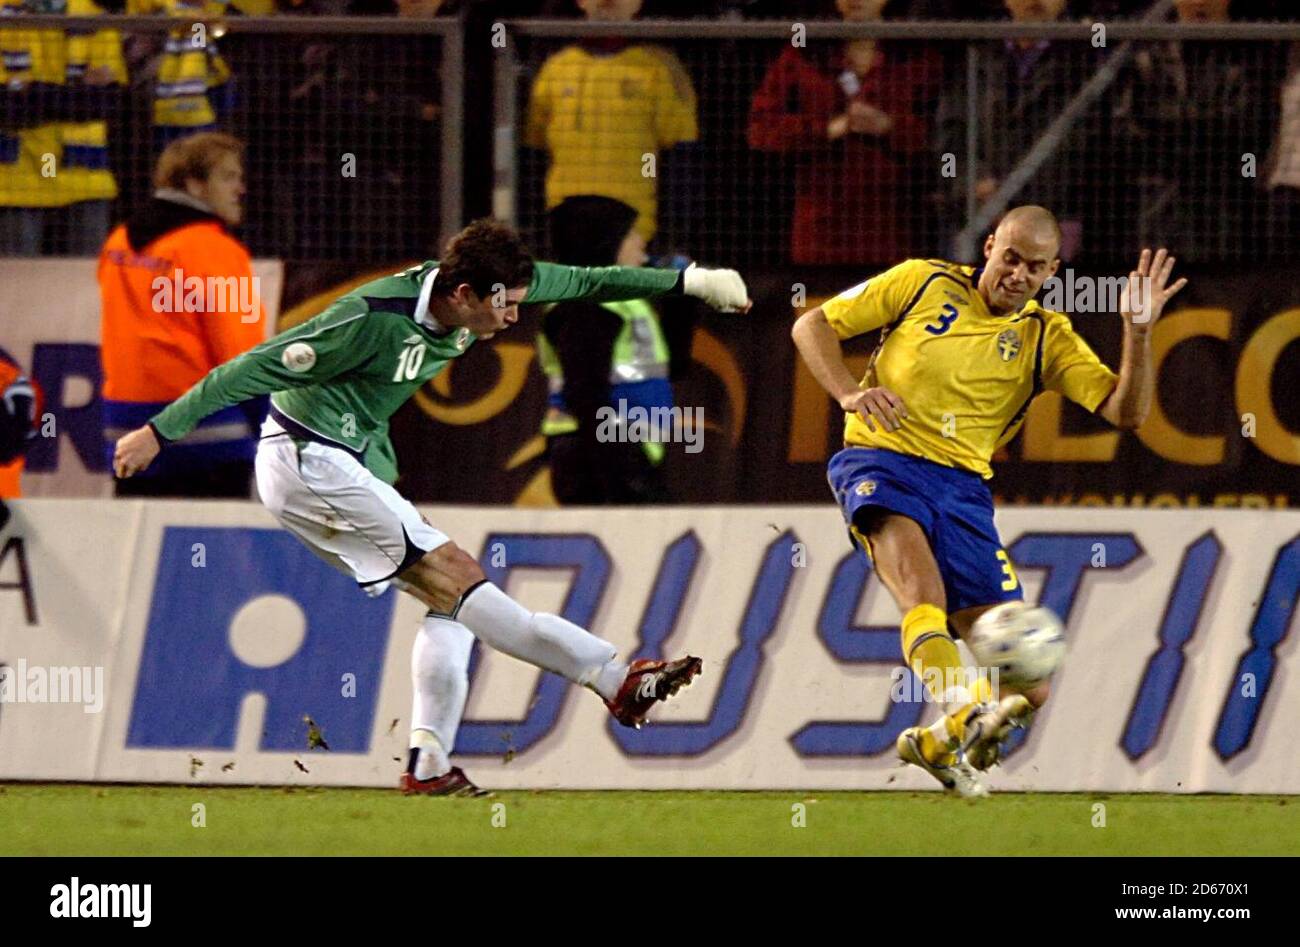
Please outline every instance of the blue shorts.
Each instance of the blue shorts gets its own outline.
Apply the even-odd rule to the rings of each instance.
[[[828,463],[828,481],[847,522],[854,544],[870,553],[854,521],[860,510],[881,509],[907,516],[919,524],[927,537],[943,580],[948,614],[970,607],[1023,599],[1023,591],[994,524],[994,512],[990,490],[978,474],[941,465],[925,459],[887,450],[855,447],[839,451]]]

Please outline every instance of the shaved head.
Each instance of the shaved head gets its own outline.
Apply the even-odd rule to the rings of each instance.
[[[1044,207],[1037,205],[1022,205],[1009,210],[999,222],[995,234],[1007,227],[1014,227],[1027,237],[1036,241],[1043,242],[1050,240],[1054,242],[1059,253],[1062,236],[1060,227],[1054,215]]]
[[[1025,205],[1011,209],[998,224],[994,233],[988,236],[984,250],[986,262],[979,279],[979,291],[995,315],[1019,310],[1038,292],[1044,281],[1054,275],[1060,263],[1061,230],[1053,214],[1041,206]]]

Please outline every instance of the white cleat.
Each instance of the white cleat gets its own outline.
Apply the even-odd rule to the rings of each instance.
[[[1013,730],[1027,726],[1033,712],[1032,704],[1023,695],[1015,694],[1003,698],[996,704],[986,705],[972,714],[965,725],[966,739],[960,754],[976,770],[985,771],[999,763],[999,746]]]
[[[957,794],[965,798],[982,798],[990,795],[990,791],[983,781],[980,775],[964,757],[960,757],[950,766],[950,772],[953,778]]]
[[[964,798],[980,798],[990,793],[978,774],[962,756],[954,755],[951,763],[936,764],[927,760],[921,751],[920,738],[922,727],[907,728],[899,736],[896,745],[899,757],[905,763],[920,767],[938,780],[947,792],[956,794]]]

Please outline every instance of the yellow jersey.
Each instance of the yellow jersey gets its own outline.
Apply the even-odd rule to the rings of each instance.
[[[567,47],[546,60],[533,85],[524,135],[525,145],[550,151],[551,161],[546,180],[546,207],[554,207],[570,196],[593,194],[619,199],[638,211],[637,229],[648,241],[656,227],[656,169],[648,167],[647,155],[656,161],[659,150],[698,139],[696,96],[683,66],[668,50],[638,44],[604,56],[578,46]]]
[[[978,269],[937,260],[912,259],[902,263],[834,297],[821,306],[829,324],[841,340],[879,329],[883,332],[859,387],[885,387],[901,398],[909,413],[898,431],[870,430],[858,414],[846,414],[845,445],[888,449],[991,478],[990,460],[996,450],[1016,435],[1032,399],[1043,390],[1053,390],[1094,412],[1114,389],[1118,377],[1101,362],[1064,314],[1047,310],[1031,299],[1017,312],[994,316],[977,289]]]
[[[162,14],[183,20],[185,25],[168,33],[158,65],[154,88],[153,119],[155,127],[188,133],[205,129],[217,123],[218,113],[209,97],[211,91],[225,84],[230,78],[229,67],[217,51],[214,27],[210,22],[224,15],[228,4],[225,0],[127,0],[126,11],[129,15]],[[194,24],[204,20],[210,21],[201,29]]]
[[[107,126],[104,121],[53,121],[16,130],[0,129],[0,207],[61,207],[88,200],[110,200],[117,196],[117,186],[108,164]],[[125,87],[127,78],[119,31],[108,29],[87,32],[55,29],[13,29],[0,30],[0,82],[19,87],[32,83],[64,86],[81,82],[88,69],[108,69],[114,84]],[[70,16],[96,16],[105,14],[92,0],[68,0],[65,13]],[[18,17],[26,10],[20,0],[0,0],[0,14]]]

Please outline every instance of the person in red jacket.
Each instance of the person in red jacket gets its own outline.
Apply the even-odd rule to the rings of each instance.
[[[114,442],[184,393],[211,370],[267,339],[267,325],[248,251],[229,231],[242,220],[244,191],[241,142],[226,134],[204,131],[175,141],[163,151],[154,174],[155,194],[141,211],[111,233],[101,252],[98,274],[102,305],[103,397],[105,448],[111,463]],[[264,398],[218,411],[159,458],[141,477],[114,481],[118,496],[249,497],[258,430],[266,408]]]
[[[796,192],[792,238],[792,260],[804,264],[850,264],[881,263],[917,254],[919,204],[912,165],[926,148],[929,135],[928,105],[936,98],[941,61],[930,48],[910,49],[866,38],[812,48],[787,47],[767,72],[751,103],[748,133],[749,146],[762,151],[796,153]],[[851,22],[879,19],[888,0],[835,0],[840,16]]]

